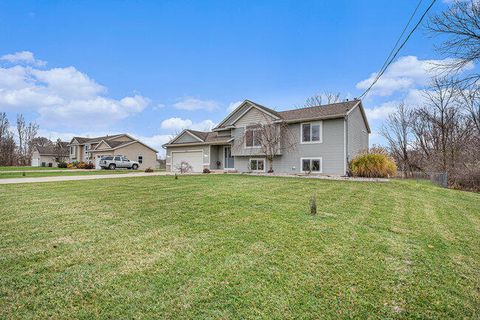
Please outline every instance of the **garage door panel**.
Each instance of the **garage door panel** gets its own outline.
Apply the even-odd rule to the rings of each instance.
[[[180,163],[184,162],[188,163],[192,168],[192,172],[202,172],[203,168],[203,151],[189,151],[185,152],[172,152],[172,171],[179,171]]]

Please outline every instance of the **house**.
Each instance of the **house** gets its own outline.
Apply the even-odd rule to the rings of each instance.
[[[266,172],[271,164],[275,172],[284,173],[300,173],[304,172],[321,174],[342,175],[347,174],[348,162],[358,153],[368,148],[370,129],[361,100],[356,100],[284,111],[276,111],[251,101],[246,100],[233,111],[210,132],[204,132],[192,130],[184,130],[169,142],[163,146],[166,150],[166,171],[177,171],[186,163],[192,172],[200,172],[204,169],[243,172]],[[267,137],[262,137],[261,128],[274,128],[279,136],[271,153],[265,151],[263,144]],[[292,147],[286,148],[285,137],[290,137]]]
[[[69,158],[68,147],[68,142],[60,142],[59,144],[55,144],[47,146],[34,145],[33,149],[31,161],[31,165],[37,167],[57,167],[59,162],[67,162]]]
[[[157,164],[157,151],[144,143],[134,138],[127,134],[116,134],[116,135],[96,137],[73,137],[69,144],[69,156],[70,162],[83,162],[95,164],[95,169],[100,169],[99,162],[101,157],[106,156],[112,156],[121,155],[126,157],[130,160],[139,162],[139,169],[156,168]]]

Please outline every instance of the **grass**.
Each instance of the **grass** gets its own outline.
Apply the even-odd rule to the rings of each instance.
[[[443,189],[427,183],[411,181],[396,181],[389,183],[369,183],[231,175],[203,175],[199,176],[182,176],[177,180],[170,176],[0,186],[0,318],[162,318],[166,319],[325,318],[480,318],[480,194]],[[311,193],[317,194],[318,216],[308,216]]]
[[[0,171],[21,171],[40,170],[68,170],[67,168],[49,167],[41,167],[23,166],[0,166]]]
[[[23,172],[10,172],[6,171],[2,172],[0,170],[0,179],[15,178],[24,178],[43,177],[66,176],[75,176],[90,175],[117,174],[121,174],[134,172],[138,172],[140,171],[126,170],[102,170],[100,171],[69,171],[51,172],[47,171],[43,172],[31,172],[27,171]]]

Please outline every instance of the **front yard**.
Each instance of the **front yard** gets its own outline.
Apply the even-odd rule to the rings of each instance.
[[[60,171],[51,171],[47,170],[40,172],[32,172],[30,171],[20,172],[0,171],[0,179],[21,178],[47,177],[62,176],[71,176],[94,175],[117,174],[122,174],[135,172],[139,172],[141,171],[127,170],[95,170],[87,171],[89,170],[81,171],[70,171],[66,170]]]
[[[150,317],[191,319],[196,318],[368,318],[480,318],[480,194],[443,189],[427,183],[411,181],[396,181],[389,183],[371,183],[231,175],[173,176],[165,176],[20,185],[0,185],[0,318],[135,318]],[[313,193],[317,195],[319,215],[308,216],[308,202]]]

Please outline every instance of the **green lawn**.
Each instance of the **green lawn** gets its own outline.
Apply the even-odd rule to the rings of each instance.
[[[25,178],[42,177],[65,176],[73,176],[107,174],[122,174],[127,173],[138,172],[140,171],[126,170],[103,170],[99,171],[69,171],[51,172],[47,171],[43,172],[27,172],[29,171],[21,172],[16,172],[0,171],[0,179],[13,178]]]
[[[0,166],[0,171],[21,171],[40,170],[68,170],[67,168],[49,167],[41,167],[23,166]]]
[[[165,319],[328,318],[480,318],[480,194],[443,189],[430,184],[411,181],[396,181],[389,183],[369,183],[232,175],[179,176],[164,176],[19,185],[0,185],[0,318],[161,318]],[[318,216],[308,216],[308,202],[313,192],[318,197]]]

